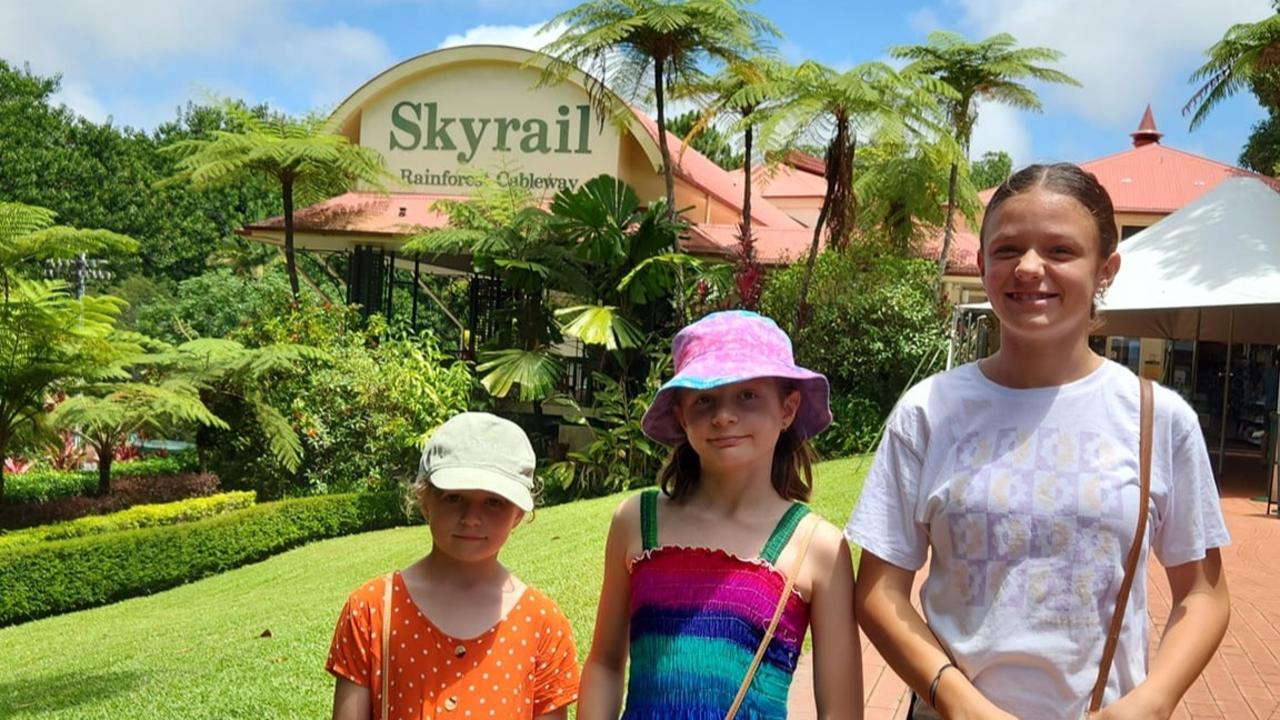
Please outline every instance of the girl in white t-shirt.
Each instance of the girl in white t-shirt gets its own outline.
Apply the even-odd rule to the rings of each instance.
[[[1113,204],[1094,176],[1069,163],[1026,167],[996,189],[980,230],[979,266],[985,291],[1001,324],[1001,349],[985,360],[928,378],[907,392],[895,409],[845,535],[863,548],[857,582],[857,609],[861,625],[894,670],[916,691],[915,718],[1079,718],[1085,715],[1139,511],[1149,514],[1145,544],[1166,568],[1173,605],[1158,651],[1148,667],[1146,583],[1134,582],[1099,718],[1167,718],[1214,653],[1228,625],[1229,599],[1218,549],[1229,542],[1197,417],[1176,393],[1156,387],[1150,502],[1139,509],[1139,382],[1130,371],[1095,354],[1086,344],[1097,300],[1121,267]],[[911,606],[912,580],[928,558],[931,566],[920,595],[924,617]]]

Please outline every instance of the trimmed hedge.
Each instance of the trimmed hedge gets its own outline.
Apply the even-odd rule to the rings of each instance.
[[[116,532],[11,548],[0,554],[0,626],[101,605],[134,596],[153,593],[251,563],[296,546],[319,539],[408,524],[399,493],[366,493],[299,498],[267,503],[189,523]]]
[[[256,498],[252,491],[239,491],[164,503],[136,505],[121,511],[26,529],[0,535],[0,550],[22,545],[148,527],[171,525],[199,520],[254,505]]]
[[[97,470],[55,470],[44,468],[36,468],[20,474],[6,474],[4,504],[40,503],[63,497],[69,497],[93,493],[98,487]],[[198,459],[195,453],[186,452],[165,457],[156,457],[112,463],[111,477],[149,477],[178,474],[195,470],[198,466]]]

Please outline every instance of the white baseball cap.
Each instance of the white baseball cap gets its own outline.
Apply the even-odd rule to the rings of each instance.
[[[534,508],[532,494],[536,457],[526,433],[515,423],[488,413],[478,412],[464,412],[453,417],[438,427],[424,447],[417,476],[420,481],[425,479],[434,487],[441,490],[482,490],[501,496],[526,513]]]

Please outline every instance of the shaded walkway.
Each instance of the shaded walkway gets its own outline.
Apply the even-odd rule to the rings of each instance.
[[[1233,541],[1222,553],[1232,599],[1232,617],[1226,638],[1203,675],[1193,685],[1172,717],[1179,719],[1220,718],[1234,720],[1280,720],[1280,518],[1264,516],[1265,504],[1251,499],[1263,492],[1262,472],[1256,458],[1228,458],[1222,496],[1223,511]],[[887,720],[905,718],[907,688],[863,636],[863,676],[866,720]],[[1149,564],[1149,618],[1152,625],[1153,653],[1170,611],[1170,596],[1163,568],[1152,558]],[[790,717],[795,720],[808,720],[817,716],[813,706],[811,656],[803,656],[791,692]],[[917,576],[917,590],[924,573]]]

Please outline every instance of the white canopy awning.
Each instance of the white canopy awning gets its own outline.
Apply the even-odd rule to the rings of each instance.
[[[1104,334],[1189,339],[1197,337],[1207,340],[1280,344],[1280,193],[1265,182],[1252,176],[1227,179],[1204,195],[1124,242],[1121,247],[1122,267],[1103,304],[1105,323],[1101,330]]]

